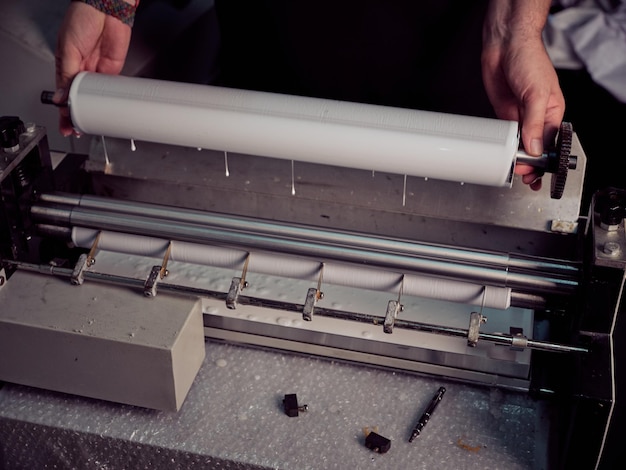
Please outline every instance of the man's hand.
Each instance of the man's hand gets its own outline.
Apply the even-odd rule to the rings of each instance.
[[[84,3],[78,2],[72,2],[67,11],[59,33],[56,54],[56,84],[57,90],[52,101],[61,104],[66,103],[71,82],[75,75],[82,71],[92,71],[110,74],[118,74],[124,65],[131,37],[131,28],[123,23],[118,19],[108,15]],[[61,107],[60,112],[60,131],[63,136],[70,136],[74,131],[71,124],[68,107]]]
[[[527,153],[534,156],[540,156],[543,151],[544,144],[552,142],[560,126],[564,114],[565,104],[556,73],[543,44],[541,33],[547,17],[550,0],[491,0],[484,28],[482,60],[483,80],[487,94],[498,117],[520,122],[522,143]],[[532,189],[538,190],[541,186],[540,174],[535,173],[533,168],[527,165],[518,165],[514,171],[522,176],[523,183],[530,184]]]

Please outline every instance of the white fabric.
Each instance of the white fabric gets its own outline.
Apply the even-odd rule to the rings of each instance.
[[[595,81],[606,89],[620,101],[626,102],[626,3],[606,0],[561,0],[559,3],[565,8],[549,17],[544,36],[548,52],[557,68],[571,69],[584,67]]]

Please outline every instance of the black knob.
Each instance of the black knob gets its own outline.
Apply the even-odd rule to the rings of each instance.
[[[19,145],[19,136],[25,132],[24,124],[18,117],[12,116],[2,116],[0,119],[0,146],[4,149],[11,149]]]
[[[624,217],[624,208],[619,205],[609,205],[604,210],[601,215],[601,222],[606,225],[612,226],[615,225],[619,225]]]
[[[616,190],[609,190],[601,195],[603,196],[599,199],[600,205],[600,219],[603,225],[612,226],[619,225],[626,215],[626,194],[623,194]]]

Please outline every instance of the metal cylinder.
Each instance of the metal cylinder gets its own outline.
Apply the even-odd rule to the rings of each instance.
[[[486,285],[511,288],[530,293],[570,293],[577,285],[578,268],[566,262],[531,259],[513,259],[507,255],[439,246],[331,230],[215,214],[143,203],[126,202],[94,197],[83,197],[79,201],[68,199],[69,204],[61,204],[64,198],[57,196],[41,197],[42,202],[49,200],[52,204],[33,205],[32,214],[41,223],[53,222],[73,226],[153,236],[161,238],[198,243],[217,243],[224,246],[280,252],[315,258],[319,260],[336,260],[395,270],[414,272]]]

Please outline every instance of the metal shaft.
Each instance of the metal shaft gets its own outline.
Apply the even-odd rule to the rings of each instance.
[[[565,261],[547,261],[540,259],[513,258],[505,254],[482,252],[358,234],[223,215],[150,204],[118,201],[105,198],[43,195],[39,204],[32,207],[31,212],[38,222],[147,235],[169,239],[199,243],[218,243],[226,246],[280,252],[326,260],[345,261],[375,267],[420,273],[499,287],[508,287],[528,293],[570,293],[577,287],[578,267]]]
[[[397,319],[394,326],[396,328],[405,329],[461,338],[468,338],[468,329],[458,328]],[[316,316],[334,318],[372,324],[384,324],[384,317],[373,315],[322,308],[316,308]],[[91,271],[84,271],[85,279],[125,286],[132,288],[143,289],[145,280]],[[304,305],[244,296],[238,296],[238,303],[245,305],[251,305],[294,312],[300,316]],[[163,291],[198,296],[210,297],[222,300],[226,300],[226,293],[210,290],[161,282],[158,288]],[[7,262],[14,265],[20,269],[69,278],[73,275],[73,269],[8,260]],[[529,339],[526,344],[527,348],[553,352],[572,353],[587,353],[587,349],[580,347]],[[509,346],[514,346],[514,337],[510,335],[497,333],[479,333],[479,339],[491,343]]]

